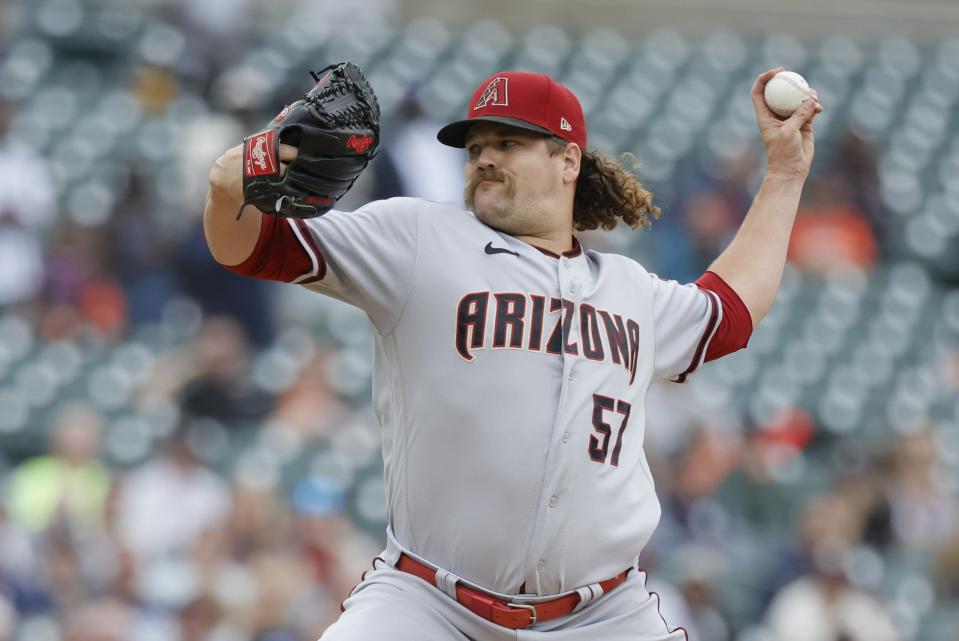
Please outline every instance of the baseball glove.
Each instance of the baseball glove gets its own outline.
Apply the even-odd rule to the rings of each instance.
[[[310,72],[316,84],[303,98],[285,107],[263,130],[244,139],[244,206],[252,204],[265,213],[295,218],[312,218],[326,213],[347,192],[375,154],[379,141],[379,107],[372,88],[361,70],[350,61],[329,66],[319,73]],[[298,147],[298,155],[288,166],[285,174],[281,176],[279,158],[280,142]]]

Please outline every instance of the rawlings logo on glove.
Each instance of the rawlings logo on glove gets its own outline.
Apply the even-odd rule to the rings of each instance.
[[[354,135],[351,135],[347,142],[347,147],[358,153],[362,153],[366,152],[375,140],[373,136],[366,136],[358,137]]]
[[[274,152],[275,131],[271,129],[249,136],[249,142],[246,146],[245,163],[244,176],[250,178],[255,176],[272,175],[277,173],[277,167]]]
[[[316,84],[303,98],[285,107],[265,129],[244,139],[244,205],[253,204],[263,212],[297,218],[309,218],[321,215],[333,207],[338,199],[346,193],[375,154],[379,141],[379,107],[372,89],[361,70],[350,61],[329,66],[318,74],[311,72]],[[278,160],[280,143],[293,145],[298,148],[297,156],[281,176]]]

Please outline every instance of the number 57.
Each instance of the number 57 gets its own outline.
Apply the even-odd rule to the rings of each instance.
[[[593,401],[592,425],[596,433],[590,436],[588,452],[592,460],[601,463],[605,463],[607,458],[609,442],[612,431],[612,427],[605,421],[603,415],[604,411],[617,412],[623,416],[610,459],[610,465],[618,466],[623,434],[626,428],[631,408],[630,404],[624,401],[615,399],[598,394],[593,394]]]

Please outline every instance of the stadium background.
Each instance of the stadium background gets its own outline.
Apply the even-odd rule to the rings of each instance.
[[[369,407],[371,337],[362,313],[292,287],[244,281],[211,263],[199,225],[210,161],[307,88],[309,69],[349,57],[367,70],[384,108],[385,149],[342,206],[406,192],[455,199],[460,189],[457,153],[430,145],[437,123],[459,113],[476,81],[500,67],[549,72],[578,91],[589,120],[591,145],[612,153],[633,151],[664,215],[650,231],[584,235],[587,246],[631,254],[664,276],[690,281],[720,252],[744,214],[762,169],[748,87],[759,71],[779,64],[807,75],[827,110],[816,120],[817,156],[804,196],[781,296],[746,351],[706,367],[690,384],[651,391],[647,448],[664,508],[663,520],[641,563],[652,572],[669,621],[688,626],[695,641],[958,640],[959,636],[959,291],[959,5],[954,2],[699,1],[511,2],[167,0],[110,2],[3,0],[0,11],[0,641],[311,641],[319,636],[382,542],[385,511],[377,428]],[[835,620],[843,635],[816,631]],[[883,637],[886,617],[898,632]]]

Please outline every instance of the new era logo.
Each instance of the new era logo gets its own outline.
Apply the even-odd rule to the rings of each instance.
[[[572,131],[572,127],[569,122],[564,118],[566,117],[561,117],[560,124],[560,129],[564,131],[568,131],[570,132]]]
[[[473,109],[476,110],[488,106],[508,106],[508,78],[504,77],[496,77],[487,85]]]

